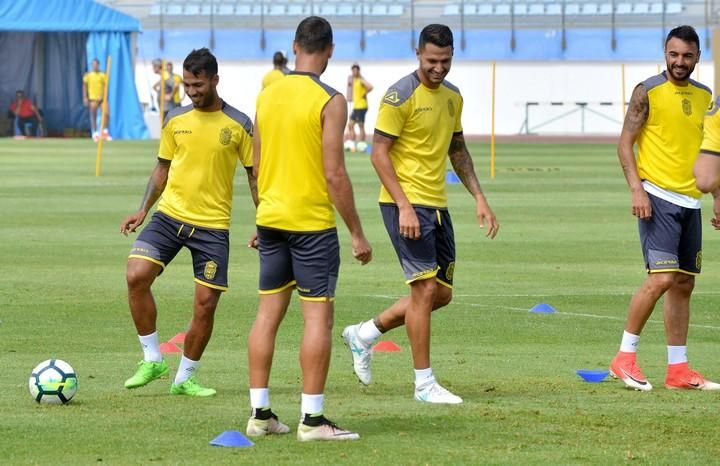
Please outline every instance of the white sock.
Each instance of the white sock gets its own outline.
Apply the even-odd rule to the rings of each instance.
[[[424,369],[415,369],[415,386],[416,388],[432,380],[434,380],[434,376],[431,367]]]
[[[270,407],[269,396],[269,388],[250,388],[250,397],[251,407],[254,409],[266,408]]]
[[[184,382],[194,375],[197,370],[199,365],[199,361],[194,361],[188,358],[183,355],[181,359],[180,364],[177,371],[174,382],[176,385]]]
[[[158,335],[157,331],[148,335],[142,336],[138,335],[143,351],[144,355],[144,360],[154,362],[161,362],[163,358],[160,348],[159,342]]]
[[[361,323],[358,329],[358,337],[363,341],[371,344],[378,338],[383,334],[380,331],[376,326],[373,319]]]
[[[320,414],[323,412],[324,402],[324,394],[308,394],[302,393],[301,400],[301,413],[314,415],[315,414]]]
[[[620,349],[621,352],[633,353],[637,353],[637,347],[639,343],[640,336],[632,334],[624,330],[623,335],[621,342]]]
[[[686,363],[688,362],[687,353],[687,345],[683,346],[667,346],[668,360],[668,364],[675,364]]]

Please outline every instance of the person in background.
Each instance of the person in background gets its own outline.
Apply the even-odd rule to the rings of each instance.
[[[8,117],[14,121],[15,131],[16,136],[36,137],[38,133],[38,127],[42,124],[43,120],[42,115],[32,101],[26,97],[23,90],[16,90],[16,99],[11,104],[9,108]]]
[[[105,72],[100,71],[99,66],[99,60],[94,58],[91,65],[92,69],[83,75],[83,103],[88,108],[90,119],[91,136],[96,143],[100,137],[100,132],[97,127],[98,123],[98,110],[101,109],[105,93],[105,88],[107,84],[107,78]],[[106,113],[105,126],[102,131],[104,139],[109,140],[112,139],[107,128],[109,125],[109,113],[106,108]]]
[[[346,137],[345,148],[354,151],[364,152],[367,147],[365,127],[365,120],[368,109],[368,105],[367,94],[373,90],[373,86],[360,74],[360,65],[356,63],[351,66],[351,74],[348,79],[346,95],[348,100],[353,102],[353,109],[348,121]],[[355,126],[358,126],[358,133],[355,132]]]
[[[268,72],[264,76],[262,80],[262,89],[264,89],[271,84],[275,82],[289,73],[290,71],[287,67],[288,59],[282,51],[278,51],[274,53],[272,63],[273,61],[273,69]]]

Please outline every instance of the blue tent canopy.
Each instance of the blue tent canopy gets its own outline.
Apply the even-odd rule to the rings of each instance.
[[[101,70],[105,70],[108,55],[113,57],[108,89],[109,129],[113,137],[123,139],[149,138],[135,86],[133,59],[130,46],[131,34],[142,31],[138,20],[90,0],[0,0],[0,61],[7,71],[0,75],[0,105],[9,106],[17,90],[24,89],[44,114],[49,134],[62,134],[68,129],[89,129],[90,123],[87,108],[83,106],[82,79],[93,58],[98,58]]]

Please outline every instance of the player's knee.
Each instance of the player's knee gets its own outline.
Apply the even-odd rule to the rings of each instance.
[[[682,274],[678,273],[674,282],[673,287],[685,293],[689,294],[693,291],[695,284],[695,278],[694,276]]]
[[[154,277],[144,268],[133,262],[129,262],[126,272],[126,281],[129,290],[136,290],[145,288],[149,288],[152,283]]]
[[[452,291],[450,288],[440,285],[442,286],[437,286],[435,297],[434,305],[434,309],[439,309],[444,307],[448,305],[452,300]]]
[[[646,283],[646,287],[650,290],[652,294],[659,295],[663,294],[675,284],[675,280],[674,274],[670,273],[658,273],[656,274],[651,274],[648,279]]]

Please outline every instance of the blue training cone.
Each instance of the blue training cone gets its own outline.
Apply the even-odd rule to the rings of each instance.
[[[210,440],[210,445],[216,446],[233,447],[250,447],[254,445],[254,443],[246,438],[246,437],[239,432],[234,430],[230,430],[222,433],[211,441]]]
[[[449,170],[446,174],[446,183],[451,184],[456,184],[461,182],[461,181],[455,172]]]
[[[539,303],[531,308],[528,312],[537,313],[555,313],[556,309],[552,306],[548,304],[544,303]]]

